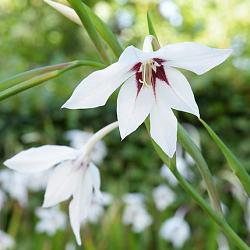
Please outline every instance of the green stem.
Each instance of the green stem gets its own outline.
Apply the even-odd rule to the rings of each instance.
[[[213,182],[213,179],[210,171],[206,162],[201,153],[199,149],[189,136],[188,134],[182,126],[182,125],[178,124],[178,141],[191,156],[194,160],[195,161],[201,175],[205,182],[206,186],[213,208],[222,214],[222,212],[218,196],[217,191]]]
[[[230,240],[241,250],[249,250],[249,248],[246,244],[233,230],[221,215],[213,210],[209,205],[195,189],[184,179],[178,171],[175,165],[175,159],[171,160],[154,141],[151,139],[154,148],[156,152],[161,159],[165,164],[169,166],[171,171],[179,182],[179,183],[182,187],[196,202],[210,217],[222,230],[228,238]],[[149,127],[146,123],[147,129],[149,129]]]
[[[16,238],[17,232],[18,234],[18,230],[20,223],[20,222],[22,215],[22,209],[18,204],[17,202],[14,202],[12,213],[11,219],[7,230],[8,234],[12,236],[14,238]]]

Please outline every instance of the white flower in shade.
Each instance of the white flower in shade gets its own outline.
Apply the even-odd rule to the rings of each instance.
[[[0,212],[3,207],[6,200],[6,196],[3,190],[0,189]]]
[[[39,221],[36,226],[36,231],[40,233],[45,233],[51,236],[53,236],[58,230],[62,230],[66,229],[66,215],[61,211],[60,211],[58,207],[54,207],[49,209],[40,208],[36,209],[35,213],[39,219]]]
[[[15,244],[15,242],[13,238],[11,236],[0,230],[0,250],[9,250],[13,248],[14,248]]]
[[[91,203],[94,198],[101,198],[100,187],[100,174],[98,168],[90,161],[92,149],[99,140],[108,133],[117,127],[118,123],[116,122],[105,127],[92,136],[86,144],[84,148],[80,150],[65,146],[47,145],[22,151],[10,159],[5,161],[4,164],[10,168],[25,173],[35,173],[46,170],[54,167],[48,181],[44,200],[43,207],[50,207],[55,205],[72,197],[69,207],[70,222],[78,244],[81,244],[80,231],[81,224],[88,216]]]
[[[10,196],[12,198],[18,202],[23,207],[27,205],[28,196],[27,185],[26,176],[17,172],[6,169],[0,171],[0,183],[2,186],[3,190],[5,190]]]
[[[191,113],[199,117],[199,111],[191,88],[185,76],[175,68],[181,68],[189,70],[199,74],[203,74],[224,61],[231,53],[231,49],[217,49],[191,42],[187,42],[167,45],[156,51],[152,51],[152,44],[154,41],[152,36],[147,36],[144,42],[143,51],[131,46],[127,47],[121,55],[118,61],[104,69],[92,73],[79,84],[69,99],[62,107],[73,109],[81,109],[98,107],[104,105],[112,93],[122,85],[117,100],[117,114],[119,125],[120,134],[122,139],[137,129],[150,114],[150,134],[154,140],[168,156],[172,157],[176,150],[177,132],[177,120],[172,110],[174,109]]]
[[[65,248],[65,250],[76,250],[76,248],[75,244],[74,244],[71,242],[67,243],[67,244]]]
[[[131,225],[134,232],[138,233],[142,232],[148,227],[152,224],[153,220],[151,216],[146,210],[144,204],[144,197],[142,194],[136,193],[130,193],[123,196],[123,201],[126,203],[122,219],[124,224],[127,225]]]
[[[218,248],[218,250],[230,250],[228,242],[226,238],[223,234],[219,234],[217,238]]]
[[[165,210],[165,209],[175,201],[176,197],[175,193],[167,186],[165,185],[161,185],[155,188],[154,187],[153,194],[153,198],[157,209],[161,211]]]
[[[78,130],[70,130],[71,131],[67,131],[65,134],[66,139],[70,141],[70,146],[76,148],[76,149],[80,149],[83,147],[93,134],[91,133]],[[107,155],[107,151],[105,143],[103,141],[98,141],[93,149],[91,157],[92,161],[96,163],[97,164],[101,163],[101,162],[106,155]]]
[[[169,241],[172,243],[175,248],[182,248],[187,239],[190,237],[190,228],[188,224],[184,219],[184,214],[177,211],[177,213],[171,218],[166,220],[161,227],[160,231],[160,235],[164,240]]]

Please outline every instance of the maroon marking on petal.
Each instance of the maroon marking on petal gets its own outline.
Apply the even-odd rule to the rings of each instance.
[[[135,72],[139,71],[140,68],[142,64],[143,63],[139,62],[135,64],[131,69],[131,71],[135,71]]]
[[[161,65],[165,62],[166,62],[166,60],[158,58],[153,58],[153,62],[154,61]]]
[[[168,80],[163,66],[162,65],[158,67],[156,67],[156,71],[155,75],[156,73],[156,78],[157,78],[165,82],[169,85],[170,85],[169,81]]]
[[[153,70],[152,72],[151,81],[154,95],[156,98],[156,77],[157,79],[156,74]]]
[[[136,76],[137,91],[137,95],[135,96],[138,96],[141,89],[143,85],[142,80],[142,72],[136,72],[135,76]]]

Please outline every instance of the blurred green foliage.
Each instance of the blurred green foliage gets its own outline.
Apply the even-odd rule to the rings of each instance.
[[[161,1],[151,0],[126,0],[95,1],[84,1],[97,12],[110,26],[124,46],[131,44],[140,47],[147,31],[146,13],[149,9],[161,44],[172,43],[183,41],[194,41],[219,48],[234,47],[234,54],[227,62],[201,77],[185,72],[194,90],[201,115],[243,162],[245,167],[250,170],[250,49],[249,43],[250,35],[250,20],[249,16],[250,0],[175,0],[182,21],[177,24],[169,18],[164,17],[159,7]],[[11,98],[1,103],[0,112],[0,130],[1,136],[0,153],[2,161],[22,149],[36,145],[49,144],[67,144],[62,134],[68,129],[82,129],[94,131],[116,119],[116,99],[114,94],[105,107],[88,110],[65,110],[60,108],[80,80],[92,71],[83,67],[69,72],[61,77]],[[14,74],[36,67],[80,59],[97,59],[96,51],[83,29],[63,17],[40,0],[0,0],[0,79],[6,78]],[[109,149],[109,153],[100,169],[102,174],[102,188],[118,196],[126,192],[142,192],[149,197],[153,187],[164,182],[159,176],[160,161],[154,153],[144,127],[142,127],[130,136],[121,144],[119,135],[117,131],[105,139]],[[121,224],[118,206],[113,206],[107,215],[103,225],[85,230],[85,249],[118,249],[171,249],[171,245],[159,240],[157,232],[161,221],[169,216],[181,204],[188,204],[190,212],[187,217],[192,229],[192,237],[184,249],[212,249],[207,246],[207,230],[211,236],[214,229],[212,224],[203,219],[203,212],[177,187],[176,191],[181,195],[171,209],[159,215],[154,206],[151,210],[156,222],[149,231],[141,235],[132,234]],[[243,237],[247,236],[244,225],[238,223],[243,220],[242,209],[237,201],[233,199],[227,182],[220,177],[227,164],[217,147],[196,119],[189,114],[179,113],[180,122],[192,123],[200,130],[203,152],[207,159],[212,172],[217,177],[222,201],[227,205],[229,222]],[[32,231],[31,224],[24,220],[34,220],[26,210],[23,220],[23,230],[18,236],[20,240],[17,249],[32,249],[29,236],[24,230]],[[40,137],[35,141],[24,141],[23,134],[37,132]],[[30,206],[34,207],[41,203],[42,197],[32,197]],[[6,215],[3,227],[7,227],[10,214]],[[200,179],[198,173],[194,185],[199,186]],[[40,236],[34,236],[37,242],[45,240]],[[192,170],[197,173],[195,166]]]

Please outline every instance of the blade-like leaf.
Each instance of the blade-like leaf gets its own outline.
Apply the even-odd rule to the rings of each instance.
[[[83,3],[79,0],[67,0],[76,12],[81,20],[88,34],[95,46],[100,55],[104,62],[108,63],[109,62],[109,58],[106,50],[105,45],[101,39],[101,38],[97,32],[97,31],[92,21],[92,19],[89,15],[87,11],[86,11]]]
[[[51,79],[52,79],[66,72],[71,69],[82,66],[90,66],[98,68],[103,68],[105,65],[101,63],[93,61],[85,60],[87,61],[81,60],[83,61],[76,61],[50,66],[43,67],[19,74],[11,78],[1,82],[1,85],[5,86],[0,92],[0,101],[1,101],[7,98],[25,90],[31,88]]]
[[[250,197],[250,177],[246,170],[242,165],[235,155],[233,153],[223,142],[207,123],[204,120],[200,119],[201,122],[208,132],[214,141],[220,149],[224,155],[227,161],[229,166],[231,169],[235,174],[236,175],[243,186],[245,190],[248,194]]]
[[[158,40],[157,35],[153,26],[153,25],[149,12],[147,12],[147,16],[148,30],[149,34],[152,35]]]

